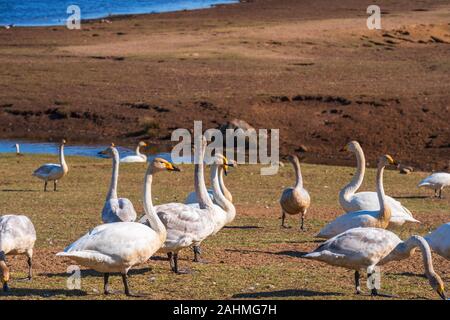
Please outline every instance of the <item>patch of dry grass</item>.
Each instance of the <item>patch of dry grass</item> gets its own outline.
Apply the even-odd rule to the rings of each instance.
[[[293,183],[293,170],[288,166],[281,168],[279,174],[274,176],[259,176],[259,166],[242,165],[232,171],[226,179],[237,205],[237,217],[233,224],[203,244],[203,256],[210,264],[195,264],[191,262],[192,252],[181,251],[181,265],[195,271],[190,275],[175,275],[170,272],[166,258],[159,254],[146,264],[133,268],[129,282],[134,290],[149,293],[150,299],[220,299],[243,298],[334,299],[371,299],[365,296],[360,297],[353,294],[353,272],[320,263],[301,259],[301,254],[315,248],[320,243],[313,237],[323,225],[342,212],[337,201],[337,191],[351,178],[354,168],[313,165],[306,164],[302,166],[306,186],[312,197],[312,206],[308,214],[307,232],[298,231],[298,217],[288,218],[288,223],[296,228],[280,230],[278,199],[282,189]],[[68,260],[57,258],[54,254],[101,222],[100,214],[110,179],[111,160],[75,157],[68,157],[69,175],[60,182],[58,192],[43,192],[42,182],[30,175],[42,163],[56,161],[54,156],[27,156],[1,155],[0,160],[0,214],[19,213],[29,216],[35,225],[38,236],[35,254],[35,277],[31,283],[11,282],[12,292],[3,298],[38,299],[43,298],[66,299],[128,299],[123,295],[105,297],[102,293],[102,275],[83,269],[81,291],[66,290]],[[396,231],[403,239],[412,234],[423,234],[448,221],[449,195],[445,193],[446,199],[438,200],[429,198],[432,192],[416,189],[417,182],[427,174],[419,172],[406,176],[393,171],[385,171],[385,190],[392,196],[399,197],[422,223],[421,225],[407,225]],[[423,272],[420,254],[416,254],[413,258],[383,267],[382,288],[405,299],[437,298],[425,279],[419,275]],[[154,178],[153,199],[156,204],[174,201],[182,201],[193,188],[193,167],[183,165],[181,173],[163,173]],[[131,199],[138,211],[142,213],[142,187],[145,164],[127,164],[120,167],[119,196]],[[13,279],[25,276],[26,264],[24,257],[8,257]],[[448,284],[450,269],[449,262],[434,254],[435,268]],[[374,189],[375,171],[369,168],[363,189]],[[120,277],[112,277],[112,287],[122,289]]]

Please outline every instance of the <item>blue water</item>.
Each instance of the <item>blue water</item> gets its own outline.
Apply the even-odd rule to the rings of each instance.
[[[0,25],[35,26],[64,25],[66,20],[69,16],[66,9],[71,5],[76,5],[80,7],[82,20],[86,19],[101,18],[111,15],[153,13],[206,8],[218,4],[225,4],[239,2],[237,0],[152,0],[0,0]]]
[[[18,143],[20,147],[20,152],[25,155],[28,154],[49,154],[57,156],[58,155],[59,143],[36,142],[9,140],[0,140],[0,153],[16,153],[15,144]],[[106,149],[109,145],[71,145],[69,144],[65,146],[65,156],[80,156],[101,158],[100,152]],[[135,154],[135,148],[132,148],[117,146],[121,158],[122,157]],[[171,161],[170,153],[157,153],[149,156],[150,161],[155,157],[161,157],[167,160]]]

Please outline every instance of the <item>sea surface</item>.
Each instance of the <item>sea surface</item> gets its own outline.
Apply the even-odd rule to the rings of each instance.
[[[68,6],[76,5],[80,8],[81,16],[81,20],[88,19],[101,18],[113,15],[155,13],[185,10],[189,10],[207,8],[219,4],[225,4],[238,2],[238,0],[191,0],[187,1],[179,0],[0,0],[0,26],[12,25],[19,26],[40,26],[65,25],[67,19],[73,12],[67,13]]]

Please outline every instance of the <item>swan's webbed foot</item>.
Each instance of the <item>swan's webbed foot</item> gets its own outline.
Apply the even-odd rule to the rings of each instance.
[[[380,292],[375,288],[373,289],[371,289],[371,296],[376,296],[390,298],[397,298],[399,297],[391,294]]]

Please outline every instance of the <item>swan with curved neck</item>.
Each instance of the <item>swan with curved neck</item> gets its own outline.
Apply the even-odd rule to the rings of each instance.
[[[36,240],[36,232],[33,224],[28,217],[21,215],[4,215],[0,217],[0,271],[1,281],[3,285],[3,291],[9,291],[8,283],[10,276],[9,269],[6,263],[6,255],[24,255],[27,257],[28,269],[28,275],[27,280],[32,280],[32,261],[34,245]]]
[[[47,187],[48,181],[54,181],[54,191],[57,191],[57,182],[65,176],[68,172],[68,167],[64,155],[64,145],[66,144],[66,140],[64,138],[61,142],[59,149],[59,164],[54,164],[48,163],[43,165],[34,171],[32,175],[37,177],[42,180],[44,180],[44,191],[47,191]]]
[[[357,163],[357,171],[352,179],[339,193],[339,201],[342,208],[347,212],[351,212],[363,210],[370,211],[379,210],[379,206],[378,197],[376,192],[360,192],[356,193],[362,184],[364,178],[366,163],[364,153],[359,143],[355,141],[350,141],[344,148],[344,150],[352,152],[356,155]],[[419,221],[413,218],[411,212],[398,201],[386,195],[386,201],[389,205],[391,209],[391,217],[389,227],[402,225],[406,222],[413,222],[418,223]]]
[[[218,180],[220,188],[220,191],[223,195],[229,202],[233,202],[233,198],[232,195],[226,186],[224,182],[224,175],[227,175],[227,170],[224,170],[223,166],[218,166]],[[191,192],[187,197],[185,201],[185,204],[193,204],[198,203],[197,196],[196,192]],[[208,189],[208,194],[209,196],[216,205],[218,203],[217,202],[214,195],[214,189],[212,189],[214,188]],[[227,166],[231,167],[236,166],[235,162],[228,161],[228,159],[222,155],[227,163]],[[212,172],[211,170],[211,184],[212,186]],[[216,189],[216,194],[218,193]],[[213,167],[210,169],[213,170]]]
[[[304,230],[304,222],[307,211],[310,205],[310,197],[308,192],[303,186],[303,178],[301,173],[300,162],[297,156],[293,155],[289,155],[288,159],[292,164],[294,168],[295,172],[296,182],[294,187],[286,188],[283,192],[279,201],[282,211],[282,218],[281,227],[288,228],[285,224],[285,220],[286,214],[293,215],[301,214],[301,230]]]
[[[118,198],[117,190],[119,173],[119,153],[115,146],[113,142],[111,146],[101,153],[103,154],[107,154],[112,157],[112,175],[109,189],[104,206],[102,212],[102,220],[104,223],[121,222],[130,222],[135,221],[137,216],[136,212],[132,203],[129,199],[125,198]]]
[[[227,216],[225,211],[218,206],[213,204],[212,200],[208,196],[204,178],[203,167],[204,154],[206,149],[206,141],[203,137],[201,141],[196,141],[195,152],[195,190],[199,197],[198,206],[189,205],[182,203],[173,203],[163,204],[155,207],[157,213],[167,230],[167,239],[160,251],[168,254],[170,265],[173,272],[178,273],[185,273],[188,271],[178,269],[178,255],[179,251],[192,246],[198,248],[205,239],[219,231],[225,225]],[[195,252],[196,256],[195,260],[199,260],[200,252]],[[141,218],[140,222],[143,222]]]
[[[128,163],[145,162],[147,161],[147,157],[146,155],[141,153],[140,150],[142,147],[146,147],[147,145],[148,144],[143,141],[140,141],[137,146],[136,148],[135,155],[133,155],[127,156],[119,160],[121,161],[119,162]]]
[[[223,194],[223,190],[220,181],[220,176],[227,172],[228,168],[234,166],[234,163],[230,163],[226,157],[220,154],[216,154],[214,157],[214,160],[211,166],[210,174],[210,178],[212,187],[211,189],[214,201],[214,206],[217,211],[225,211],[226,215],[225,225],[222,224],[222,220],[218,223],[214,233],[212,234],[216,234],[221,228],[230,223],[234,220],[236,215],[236,211],[235,207],[231,201]],[[200,258],[201,250],[200,246],[193,246],[194,256],[194,262],[200,262]],[[198,202],[189,204],[190,206],[199,207]],[[196,197],[196,192],[191,194],[195,194]],[[210,195],[209,190],[208,193]]]
[[[446,299],[444,284],[442,280],[436,273],[433,268],[430,248],[425,240],[419,236],[412,236],[404,242],[396,235],[390,231],[378,228],[353,228],[342,233],[326,241],[312,252],[303,256],[305,258],[321,261],[334,266],[338,266],[353,270],[355,270],[355,283],[356,293],[360,294],[360,285],[359,280],[361,270],[367,270],[369,280],[374,278],[372,276],[375,271],[375,267],[386,264],[392,261],[399,261],[410,257],[414,252],[416,248],[420,248],[422,253],[423,261],[426,275],[431,286],[439,295],[442,299]],[[378,295],[378,289],[374,284],[371,289],[372,295]]]
[[[127,275],[129,270],[134,266],[146,262],[163,245],[166,240],[167,234],[166,228],[157,215],[152,203],[151,187],[154,174],[163,171],[180,171],[172,163],[160,158],[155,158],[149,165],[146,172],[144,184],[144,209],[145,213],[144,217],[150,227],[141,223],[133,222],[120,222],[104,224],[98,226],[70,245],[62,252],[57,253],[57,256],[67,257],[79,264],[95,270],[104,274],[104,294],[112,293],[109,289],[109,279],[110,273],[121,273],[124,287],[125,294],[129,296],[134,296],[129,288]]]
[[[424,237],[433,250],[440,255],[450,261],[450,222],[449,222],[442,225],[435,230]]]
[[[327,238],[331,238],[349,229],[359,227],[373,227],[386,229],[389,224],[391,216],[391,209],[389,203],[387,202],[383,184],[383,174],[385,166],[389,164],[393,165],[397,164],[390,155],[385,155],[380,157],[378,162],[377,177],[377,182],[376,186],[379,209],[372,211],[365,210],[350,212],[338,217],[333,221],[327,224],[319,233],[316,237]]]

